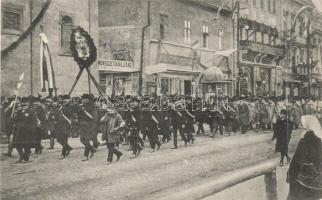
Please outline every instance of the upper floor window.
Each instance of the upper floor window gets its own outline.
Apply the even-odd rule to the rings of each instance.
[[[219,37],[218,46],[219,50],[222,50],[223,48],[223,43],[224,31],[223,30],[219,30],[218,34],[219,32]]]
[[[303,63],[304,61],[304,59],[305,49],[300,49],[300,63]]]
[[[11,4],[7,6],[3,6],[2,11],[2,32],[12,34],[20,34],[22,29],[23,12],[23,8],[19,6],[11,5]]]
[[[186,21],[185,19],[184,24],[184,43],[189,44],[191,43],[191,25],[190,21]]]
[[[207,48],[208,46],[208,36],[209,38],[208,26],[202,25],[202,43],[203,47]]]
[[[261,0],[261,4],[260,7],[261,5],[261,9],[264,9],[264,0]]]
[[[303,32],[304,28],[304,21],[302,17],[299,17],[299,21],[298,24],[299,30],[298,28],[299,32],[299,36],[301,36],[302,38],[304,31]]]
[[[60,43],[61,49],[63,53],[70,53],[70,36],[72,32],[72,30],[74,26],[73,17],[70,15],[64,14],[60,14]]]
[[[276,13],[276,0],[272,0],[272,12],[275,13]]]
[[[160,39],[163,40],[165,39],[166,35],[166,28],[168,25],[168,16],[166,15],[161,14],[160,17]]]

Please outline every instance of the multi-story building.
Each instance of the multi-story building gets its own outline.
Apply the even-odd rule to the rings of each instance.
[[[22,87],[19,91],[19,95],[25,95],[41,93],[40,72],[40,41],[39,37],[41,24],[43,26],[43,30],[49,41],[49,49],[51,53],[52,61],[55,75],[57,94],[65,94],[69,91],[79,69],[69,49],[69,45],[70,35],[73,27],[80,26],[84,28],[94,38],[94,42],[98,45],[98,15],[98,7],[97,0],[52,0],[48,8],[42,16],[41,10],[47,1],[43,0],[3,0],[1,3],[2,10],[1,49],[3,50],[20,38],[18,46],[2,57],[1,70],[1,94],[7,96],[13,94],[17,84],[20,74],[25,73],[24,81]],[[78,95],[89,91],[88,78],[84,74],[76,87],[74,94]],[[94,64],[91,68],[94,74],[98,75],[97,65]],[[25,37],[22,37],[28,28],[36,25]],[[40,15],[40,22],[35,24],[35,19]],[[95,92],[93,84],[91,84],[92,92]]]
[[[283,10],[283,41],[286,46],[286,54],[285,65],[283,75],[285,77],[283,91],[284,95],[299,96],[310,95],[317,96],[321,96],[321,74],[322,70],[321,61],[321,45],[322,15],[318,13],[314,4],[309,0],[285,0]],[[299,13],[299,12],[304,6],[308,6],[314,10],[306,9]],[[307,38],[309,32],[310,39]],[[307,64],[309,59],[309,66]],[[312,13],[312,19],[310,17]]]
[[[239,64],[240,70],[239,75],[237,75],[239,95],[252,95],[256,96],[279,95],[281,94],[282,82],[282,62],[284,55],[284,49],[280,40],[280,35],[281,25],[280,21],[281,11],[281,0],[248,0],[240,2],[239,33],[239,45]]]
[[[138,93],[149,94],[155,93],[162,94],[194,94],[198,92],[197,88],[202,87],[199,83],[199,73],[219,62],[215,55],[218,50],[232,49],[232,27],[231,11],[225,8],[217,15],[218,8],[222,1],[210,0],[126,0],[99,0],[99,65],[100,83],[107,93],[124,94],[134,94]],[[220,85],[222,93],[232,95],[234,90],[232,82],[233,71],[231,58],[226,57],[220,66],[227,83]],[[211,90],[212,85],[204,86],[206,90]]]

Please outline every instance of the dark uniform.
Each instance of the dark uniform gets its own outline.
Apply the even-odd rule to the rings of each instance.
[[[148,118],[148,137],[150,144],[152,150],[154,151],[157,144],[157,149],[159,149],[161,145],[161,144],[158,137],[159,133],[161,129],[160,130],[159,123],[160,123],[157,118],[158,113],[157,109],[158,109],[156,105],[154,105],[151,111],[150,111],[146,113]]]
[[[170,111],[171,120],[171,124],[173,132],[173,138],[174,146],[175,150],[177,147],[177,132],[179,131],[180,134],[182,139],[184,142],[185,146],[187,146],[187,140],[185,136],[185,119],[183,113],[184,112],[185,112],[183,107],[181,106],[176,107],[175,105]],[[180,111],[178,110],[179,108],[180,110]]]
[[[15,125],[15,129],[14,133],[13,142],[14,147],[16,148],[19,154],[19,162],[23,161],[29,161],[30,154],[31,152],[31,148],[34,148],[36,143],[37,143],[37,139],[35,134],[37,127],[38,124],[37,115],[34,109],[29,105],[24,105],[17,110],[16,115],[14,121]]]
[[[56,138],[58,143],[62,145],[62,150],[61,155],[65,158],[69,153],[72,149],[69,145],[68,142],[68,138],[70,130],[71,125],[71,121],[70,120],[66,115],[67,115],[64,110],[62,110],[57,107],[55,107],[49,115],[48,118],[50,123],[49,124],[48,129],[50,130],[52,137]]]
[[[126,120],[126,123],[129,134],[129,139],[130,145],[134,155],[137,156],[139,155],[144,145],[143,141],[139,134],[139,122],[140,112],[138,106],[137,106],[132,110],[128,111],[129,113],[128,117],[129,116]]]
[[[91,157],[93,156],[94,152],[94,147],[91,145],[90,140],[91,142],[95,136],[96,138],[97,126],[97,116],[93,115],[95,114],[95,107],[93,104],[89,103],[84,103],[86,104],[80,104],[77,111],[80,139],[81,143],[85,146],[84,154],[84,158],[83,161],[89,160],[88,159],[89,153],[91,153]],[[85,100],[88,97],[84,97]]]
[[[162,142],[166,142],[170,141],[171,137],[170,122],[170,118],[169,111],[165,109],[160,109],[160,111],[158,113],[157,118],[159,122],[160,134],[161,132],[162,138]]]
[[[208,120],[207,120],[209,125],[212,136],[213,138],[215,135],[215,134],[219,128],[220,134],[221,135],[223,135],[223,114],[220,108],[218,107],[219,108],[212,106],[206,111]]]
[[[39,119],[40,126],[37,126],[36,131],[36,138],[37,142],[35,148],[35,154],[36,154],[40,155],[42,153],[43,145],[42,147],[41,142],[45,124],[46,124],[46,112],[43,106],[40,102],[40,99],[37,98],[36,101],[40,103],[39,104],[35,104],[34,106],[37,116],[38,121]]]
[[[203,125],[205,121],[206,118],[205,113],[202,109],[203,105],[202,107],[202,102],[198,102],[196,106],[195,117],[195,122],[197,123],[198,127],[196,134],[199,135],[200,133],[203,134],[205,133]]]

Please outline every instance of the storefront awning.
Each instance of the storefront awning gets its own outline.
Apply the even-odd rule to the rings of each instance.
[[[168,73],[174,72],[175,73],[183,73],[194,74],[198,74],[202,71],[197,70],[193,70],[192,67],[193,66],[184,66],[176,65],[165,63],[159,63],[159,64],[148,66],[146,68],[145,73],[148,74]]]
[[[200,83],[204,84],[217,83],[226,83],[231,81],[225,80],[224,74],[220,68],[215,66],[214,67],[210,67],[204,71],[202,73],[200,77]]]

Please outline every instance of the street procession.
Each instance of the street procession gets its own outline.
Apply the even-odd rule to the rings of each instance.
[[[27,0],[2,0],[1,5],[1,87],[0,164],[1,176],[0,199],[114,199],[213,200],[279,200],[322,200],[322,0],[316,0]]]
[[[8,152],[4,155],[11,156],[14,147],[19,154],[19,162],[28,162],[31,154],[31,149],[34,149],[34,154],[40,155],[43,150],[41,139],[50,139],[50,149],[54,148],[55,139],[62,147],[61,156],[66,159],[72,149],[68,142],[68,137],[79,137],[81,143],[85,146],[83,162],[92,157],[100,144],[97,138],[99,133],[103,133],[101,137],[102,141],[113,141],[113,147],[107,146],[110,153],[107,162],[112,162],[111,155],[116,154],[118,161],[123,154],[116,150],[120,144],[128,144],[135,157],[139,155],[144,146],[144,141],[149,141],[149,148],[153,151],[158,150],[162,143],[173,141],[173,149],[178,148],[177,133],[179,133],[185,147],[189,144],[193,144],[197,136],[205,135],[204,125],[209,126],[210,132],[206,134],[211,138],[227,136],[239,133],[243,134],[250,130],[260,131],[272,129],[276,134],[276,124],[282,112],[286,112],[290,123],[290,129],[298,129],[301,124],[300,120],[302,115],[322,114],[322,108],[321,101],[304,97],[300,99],[286,99],[282,97],[256,98],[242,97],[238,98],[220,97],[218,103],[215,96],[208,103],[199,98],[194,99],[189,96],[150,97],[146,96],[117,96],[110,98],[100,97],[96,98],[91,94],[84,94],[80,97],[70,97],[66,95],[61,95],[56,98],[52,97],[41,98],[32,96],[19,98],[12,97],[7,99],[2,99],[1,122],[2,131],[6,133],[9,141]],[[105,124],[110,116],[114,120],[118,119],[117,126],[113,125],[113,130]]]

